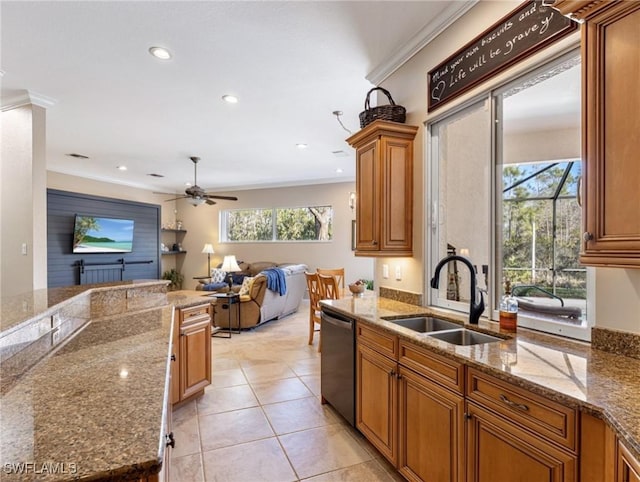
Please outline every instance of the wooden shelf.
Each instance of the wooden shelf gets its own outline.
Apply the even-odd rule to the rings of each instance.
[[[160,253],[163,255],[173,255],[182,254],[186,254],[187,251],[165,251]]]
[[[176,233],[184,234],[188,231],[187,230],[167,229],[163,228],[162,227],[161,232],[165,232]]]

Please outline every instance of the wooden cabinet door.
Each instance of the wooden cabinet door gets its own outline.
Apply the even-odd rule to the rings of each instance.
[[[401,474],[410,481],[443,482],[464,482],[464,400],[462,396],[454,394],[426,378],[410,370],[400,367],[399,400],[399,460],[398,467]]]
[[[382,192],[380,250],[387,252],[395,252],[399,255],[411,256],[412,252],[413,231],[412,227],[413,201],[413,140],[399,139],[391,137],[382,137],[381,142],[381,150]]]
[[[467,402],[467,482],[494,482],[498,481],[521,482],[577,482],[577,457],[533,435],[528,431],[510,423],[501,417],[472,403]]]
[[[186,398],[198,392],[211,383],[211,323],[210,318],[208,315],[180,327],[180,344],[181,348],[180,375],[181,399]]]
[[[585,227],[581,263],[594,266],[616,266],[640,268],[640,163],[638,157],[640,150],[640,90],[638,86],[640,31],[640,2],[618,2],[611,4],[588,18],[583,30],[583,111],[583,139],[585,163],[584,176],[585,197],[584,201]],[[605,5],[600,2],[590,2],[596,6]]]
[[[636,460],[633,456],[623,444],[618,443],[617,477],[616,482],[640,482],[640,461]]]
[[[396,378],[397,366],[395,362],[358,343],[356,362],[356,426],[367,438],[393,465],[397,467],[397,382]]]
[[[356,158],[356,186],[357,196],[356,208],[357,212],[356,233],[356,252],[379,251],[380,213],[379,214],[380,197],[379,145],[379,141],[376,139],[357,149]]]

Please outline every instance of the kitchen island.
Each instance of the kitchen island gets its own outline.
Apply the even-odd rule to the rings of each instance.
[[[165,450],[167,430],[170,354],[173,314],[173,306],[167,303],[166,281],[140,281],[106,285],[84,286],[43,290],[2,300],[0,343],[0,445],[2,480],[134,480],[151,478],[161,470]]]

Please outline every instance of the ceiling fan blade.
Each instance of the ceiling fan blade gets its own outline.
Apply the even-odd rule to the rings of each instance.
[[[213,199],[228,200],[233,201],[237,201],[238,199],[237,197],[233,196],[226,196],[209,194],[205,194],[205,197]]]
[[[216,203],[216,202],[210,199],[206,199],[205,201],[207,205],[215,205]]]
[[[183,196],[175,197],[177,198],[168,199],[164,200],[164,202],[173,201],[189,197],[190,196],[181,195]]]

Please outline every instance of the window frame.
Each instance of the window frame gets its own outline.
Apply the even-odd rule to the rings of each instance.
[[[219,210],[219,238],[218,242],[221,244],[240,244],[255,243],[259,244],[268,243],[329,243],[333,242],[333,232],[330,233],[330,239],[324,240],[313,239],[303,240],[285,240],[277,239],[277,217],[278,210],[305,209],[316,207],[327,207],[331,209],[331,226],[333,226],[335,211],[332,204],[325,204],[325,205],[299,206],[259,207],[261,208],[247,207]],[[272,230],[272,235],[271,239],[265,240],[228,240],[228,213],[235,211],[271,211],[271,216],[272,222],[271,226]]]
[[[429,260],[425,264],[425,288],[426,298],[429,305],[465,313],[469,311],[469,303],[438,299],[436,290],[430,288],[430,280],[438,260],[438,243],[440,226],[439,197],[439,145],[434,133],[434,128],[444,120],[454,121],[482,102],[487,102],[490,118],[490,151],[489,155],[490,169],[490,229],[489,235],[490,263],[488,285],[491,291],[485,300],[487,306],[485,313],[493,322],[499,319],[498,307],[501,290],[501,279],[496,274],[499,267],[500,242],[497,224],[500,212],[502,181],[502,172],[497,167],[503,165],[503,147],[498,136],[498,124],[502,122],[501,94],[533,77],[575,57],[580,55],[580,49],[574,47],[552,58],[543,59],[537,65],[498,85],[487,89],[455,107],[425,121],[425,146],[426,164],[424,184],[426,192],[425,201],[425,251]],[[595,323],[596,274],[594,268],[587,267],[586,295],[587,315],[583,324],[579,326],[527,316],[519,313],[517,322],[520,326],[548,333],[586,341],[591,340],[591,329]]]

